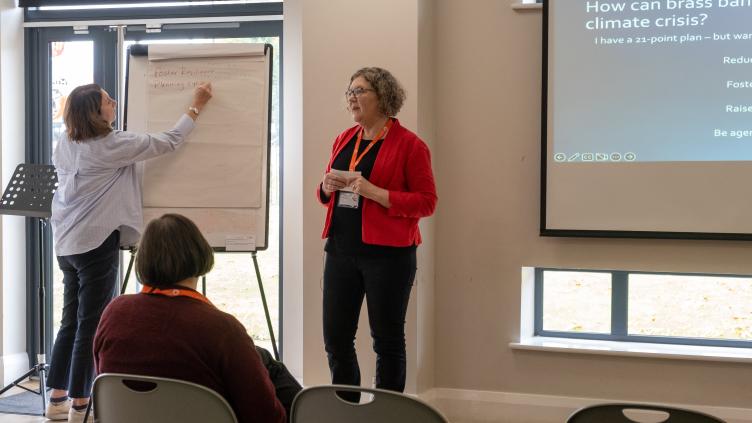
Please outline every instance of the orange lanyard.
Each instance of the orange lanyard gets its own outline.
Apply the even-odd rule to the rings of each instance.
[[[160,295],[170,297],[189,297],[213,306],[213,305],[206,297],[199,293],[195,291],[188,289],[175,288],[165,289],[160,289],[144,285],[141,291],[142,294],[147,294]]]
[[[349,171],[353,172],[362,159],[373,146],[377,142],[383,137],[384,137],[392,125],[392,119],[388,118],[386,124],[378,134],[366,147],[362,152],[363,153],[358,154],[364,131],[362,127],[358,134],[349,166]]]

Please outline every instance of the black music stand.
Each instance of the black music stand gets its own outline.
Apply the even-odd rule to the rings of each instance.
[[[45,349],[45,319],[44,260],[45,254],[44,229],[51,214],[51,206],[53,195],[58,186],[57,176],[54,166],[41,164],[19,164],[10,180],[0,201],[0,214],[22,216],[37,219],[39,227],[38,235],[39,245],[38,294],[39,342],[37,346],[37,364],[29,369],[26,373],[0,390],[0,395],[15,386],[41,396],[43,416],[46,410],[46,375],[47,369]],[[35,373],[39,375],[39,390],[33,390],[18,384]]]

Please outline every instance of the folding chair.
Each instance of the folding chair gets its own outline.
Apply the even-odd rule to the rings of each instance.
[[[679,423],[726,423],[717,418],[697,411],[654,405],[629,404],[600,404],[581,408],[568,418],[567,423],[629,423],[642,422]]]
[[[350,423],[354,422],[365,423],[385,422],[392,423],[449,423],[444,416],[436,409],[420,400],[397,392],[351,386],[335,385],[326,385],[306,388],[297,395],[292,406],[290,423]],[[358,404],[343,400],[335,393],[339,391],[348,392],[355,392],[372,395],[372,400],[366,403]]]
[[[105,373],[98,376],[94,383],[92,398],[96,420],[107,423],[163,423],[167,422],[186,423],[200,422],[225,423],[237,423],[237,419],[231,407],[224,398],[209,388],[189,382],[172,379],[155,377]]]

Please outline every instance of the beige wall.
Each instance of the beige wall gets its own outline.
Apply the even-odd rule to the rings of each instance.
[[[350,124],[342,96],[350,73],[364,64],[390,68],[407,87],[409,98],[400,117],[404,124],[420,133],[432,149],[440,199],[436,217],[421,222],[426,242],[419,250],[419,273],[408,320],[409,388],[419,391],[437,387],[748,407],[752,402],[752,365],[520,352],[509,350],[508,343],[519,338],[520,267],[539,266],[697,272],[752,273],[749,243],[733,242],[572,239],[538,237],[539,193],[540,12],[515,12],[509,7],[513,0],[285,0],[285,288],[285,360],[307,385],[329,381],[321,337],[321,276],[323,257],[320,233],[325,211],[313,200],[313,190],[322,175],[334,135]],[[14,2],[2,0],[0,29],[15,35],[2,37],[1,77],[2,102],[3,172],[23,157],[22,150],[7,151],[23,128],[13,111],[23,110],[23,96],[17,92],[22,73],[13,63],[21,63],[20,20],[6,14]],[[23,257],[11,254],[24,245],[7,241],[11,235],[23,238],[22,224],[16,235],[8,230],[6,217],[3,233],[3,353],[25,355],[20,348],[24,337],[7,325],[23,319],[23,313],[8,320],[9,305],[23,305],[24,290],[7,273]],[[366,330],[361,332],[359,347],[362,353],[371,348]],[[373,354],[362,354],[366,375],[371,373]]]
[[[438,215],[421,223],[427,241],[419,250],[419,274],[408,317],[409,386],[420,393],[431,387],[745,407],[752,403],[752,366],[691,361],[607,357],[512,351],[507,344],[519,340],[521,267],[530,266],[694,272],[752,273],[749,244],[734,242],[543,238],[538,236],[541,72],[541,11],[514,12],[511,0],[379,0],[286,0],[285,5],[286,126],[285,207],[293,211],[285,220],[285,292],[295,300],[285,302],[286,339],[302,335],[302,342],[290,341],[284,360],[293,360],[306,384],[326,383],[328,375],[321,337],[321,276],[323,264],[321,229],[325,211],[313,200],[313,190],[322,175],[334,135],[350,124],[341,96],[351,72],[361,65],[379,65],[391,69],[407,87],[409,99],[400,117],[407,127],[417,130],[432,148],[439,193]],[[369,335],[363,330],[358,344],[364,367],[373,367]]]
[[[417,384],[415,392],[424,392],[434,387],[435,383],[435,309],[435,247],[436,241],[435,218],[421,220],[420,228],[425,241],[418,251],[418,264],[419,268],[413,298],[418,302],[413,306],[417,309],[416,345],[408,346],[417,352],[415,375]],[[417,132],[433,151],[436,147],[435,68],[435,0],[418,0],[418,110],[418,121]],[[437,160],[434,154],[433,161]]]
[[[533,266],[691,272],[752,273],[751,245],[739,242],[543,238],[538,236],[541,72],[541,11],[516,12],[510,8],[511,0],[436,0],[436,131],[435,164],[441,198],[436,219],[436,383],[438,387],[745,407],[752,405],[752,366],[689,361],[602,357],[511,351],[507,343],[518,340],[520,304],[520,267]]]

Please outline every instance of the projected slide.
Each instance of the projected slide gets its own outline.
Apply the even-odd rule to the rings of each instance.
[[[748,183],[752,178],[752,0],[546,0],[544,7],[544,92],[542,132],[541,234],[552,236],[590,236],[752,240],[752,197]]]
[[[548,160],[562,164],[575,163],[707,162],[752,161],[752,0],[665,0],[643,1],[587,0],[549,1],[548,73]]]

